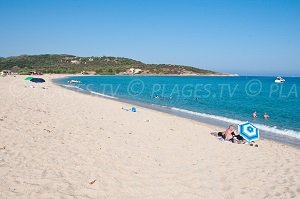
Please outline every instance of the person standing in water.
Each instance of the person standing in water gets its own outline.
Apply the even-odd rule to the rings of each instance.
[[[265,121],[266,120],[269,118],[269,114],[268,116],[266,112],[264,112],[264,116],[263,116]]]
[[[254,121],[257,117],[257,112],[255,110],[252,114],[253,119]]]

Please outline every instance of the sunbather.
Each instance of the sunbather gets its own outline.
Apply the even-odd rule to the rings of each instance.
[[[245,141],[243,137],[239,135],[239,132],[238,131],[234,129],[233,125],[230,125],[226,130],[224,133],[220,132],[219,132],[218,136],[219,135],[220,137],[221,135],[224,140],[230,141],[234,143],[243,143]]]
[[[234,143],[236,142],[235,138],[232,134],[234,131],[234,129],[232,125],[230,125],[227,129],[224,134],[224,137],[223,137],[226,141],[230,141]]]

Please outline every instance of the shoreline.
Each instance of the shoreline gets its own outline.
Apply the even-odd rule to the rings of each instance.
[[[66,89],[85,94],[100,97],[107,99],[129,104],[141,107],[160,112],[161,113],[165,113],[170,115],[174,115],[182,118],[189,119],[193,121],[199,122],[206,125],[210,125],[224,130],[230,125],[232,125],[233,123],[228,121],[220,120],[186,113],[185,109],[181,109],[185,112],[172,110],[179,108],[174,107],[162,106],[157,104],[153,104],[126,99],[116,97],[107,95],[100,93],[93,93],[89,91],[75,87],[67,87],[55,81],[61,79],[68,77],[75,77],[79,75],[69,75],[67,76],[60,77],[52,80],[53,83]],[[260,134],[261,138],[270,140],[289,145],[300,149],[300,139],[294,137],[289,135],[285,135],[277,133],[275,133],[270,130],[268,131],[260,129]],[[234,123],[235,126],[239,124]],[[216,117],[222,117],[221,115]],[[235,119],[227,118],[231,120]],[[273,128],[272,126],[268,128]],[[204,113],[199,113],[202,114]]]
[[[60,75],[43,75],[47,83],[39,84],[34,84],[34,88],[21,76],[5,78],[0,78],[0,103],[2,107],[0,114],[1,131],[0,136],[0,198],[94,198],[242,198],[296,198],[300,196],[300,150],[294,147],[269,140],[264,139],[257,141],[258,147],[220,141],[212,133],[220,130],[220,128],[173,115],[141,107],[135,113],[123,110],[122,107],[133,106],[126,103],[71,91],[55,84],[50,81]]]

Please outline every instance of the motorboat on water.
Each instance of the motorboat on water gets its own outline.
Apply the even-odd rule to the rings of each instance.
[[[78,80],[72,80],[68,81],[69,84],[80,83],[82,83]]]
[[[277,83],[284,83],[285,81],[285,79],[279,76],[278,76],[274,82]]]

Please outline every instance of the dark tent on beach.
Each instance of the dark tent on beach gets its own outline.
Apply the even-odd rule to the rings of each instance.
[[[41,83],[45,82],[45,80],[41,78],[33,78],[29,81],[36,83]]]

